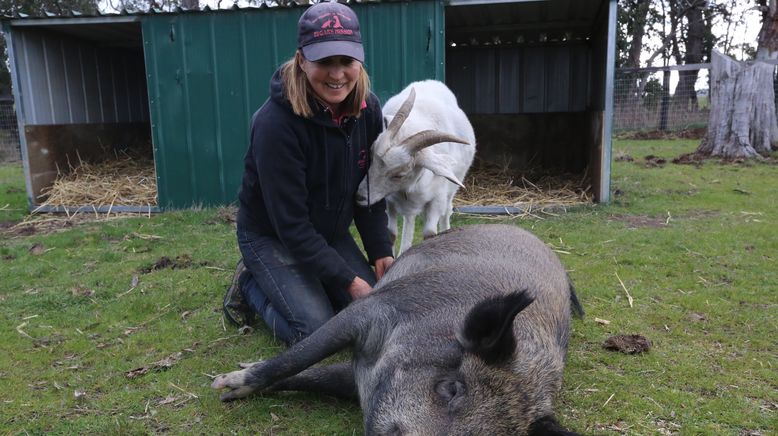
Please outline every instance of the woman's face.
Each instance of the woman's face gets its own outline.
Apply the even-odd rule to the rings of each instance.
[[[337,111],[340,105],[353,90],[359,77],[361,66],[360,62],[347,56],[332,56],[314,62],[306,60],[301,55],[300,66],[306,75],[311,87],[320,100],[326,103],[332,110]]]

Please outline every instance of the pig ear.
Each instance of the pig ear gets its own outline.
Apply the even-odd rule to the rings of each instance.
[[[545,416],[535,421],[531,424],[528,432],[528,436],[580,436],[579,434],[568,430],[559,425],[553,416]]]
[[[490,298],[479,303],[468,313],[458,339],[466,352],[476,355],[489,364],[499,364],[508,362],[512,357],[516,344],[512,327],[515,316],[533,302],[533,298],[528,295],[526,290],[521,290],[504,295]]]

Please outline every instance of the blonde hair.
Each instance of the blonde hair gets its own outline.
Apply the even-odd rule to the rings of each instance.
[[[301,51],[297,50],[294,56],[283,64],[280,71],[285,95],[290,102],[294,113],[299,116],[310,118],[315,114],[315,109],[311,104],[315,96],[305,73],[300,66],[300,62],[305,61]],[[367,101],[370,91],[370,79],[364,67],[360,62],[360,72],[354,89],[346,98],[341,106],[343,115],[358,117],[361,113],[362,103]]]

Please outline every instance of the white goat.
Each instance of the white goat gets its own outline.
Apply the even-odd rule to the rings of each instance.
[[[357,202],[362,205],[373,204],[383,198],[387,200],[388,227],[394,241],[397,235],[397,214],[403,216],[403,231],[398,255],[409,248],[413,241],[415,217],[420,214],[424,215],[423,236],[427,238],[450,228],[453,198],[472,163],[475,152],[475,137],[473,129],[466,115],[459,107],[455,95],[440,81],[427,80],[412,83],[384,104],[383,113],[386,129],[378,137],[372,147],[372,160],[368,175],[360,184],[357,194]]]

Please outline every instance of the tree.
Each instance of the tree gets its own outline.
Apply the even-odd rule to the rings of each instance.
[[[757,61],[752,63],[744,63],[738,62],[718,52],[714,52],[712,61],[711,108],[707,134],[695,153],[701,157],[715,156],[730,159],[758,157],[766,155],[778,147],[778,122],[776,118],[776,110],[774,80],[775,65],[759,61],[778,58],[778,0],[757,0],[762,13],[762,26],[758,37]],[[764,92],[769,89],[774,92]]]
[[[0,0],[0,13],[6,16],[13,16],[19,13],[34,16],[44,16],[47,12],[59,15],[67,15],[72,11],[76,11],[88,14],[92,14],[98,10],[98,0]]]
[[[758,0],[757,2],[759,7],[762,12],[762,26],[758,38],[757,59],[774,59],[778,58],[778,2],[775,0]]]
[[[701,157],[715,156],[730,159],[758,157],[770,153],[778,140],[778,125],[776,118],[774,94],[764,92],[765,89],[773,89],[773,65],[762,62],[750,64],[739,62],[714,50],[712,62],[711,105],[707,134],[695,153]]]
[[[680,52],[677,32],[672,34],[673,46],[673,54],[678,65],[686,65],[702,63],[704,59],[705,34],[710,34],[710,30],[706,28],[703,11],[706,7],[706,3],[699,1],[693,3],[685,9],[683,16],[686,20],[685,32],[680,35],[683,41],[685,50],[682,56]],[[698,105],[694,87],[700,70],[684,70],[679,72],[679,80],[674,92],[674,104],[681,109],[690,110],[697,110]],[[674,14],[678,14],[679,5],[677,1],[671,1],[671,10]],[[681,21],[677,17],[675,21]]]

